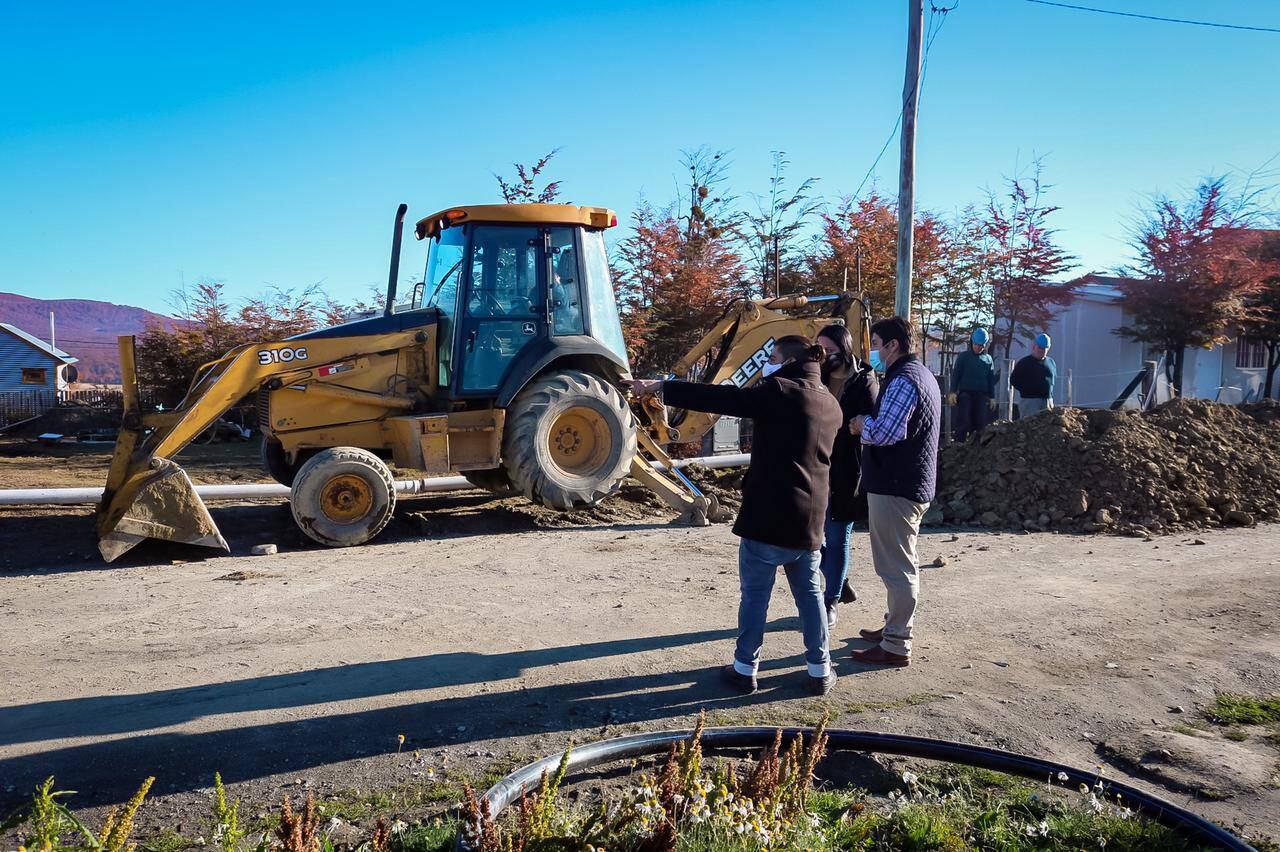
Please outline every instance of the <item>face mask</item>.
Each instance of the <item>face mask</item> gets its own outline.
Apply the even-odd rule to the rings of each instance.
[[[884,372],[884,367],[883,362],[880,356],[879,350],[872,350],[869,355],[869,361],[873,369],[879,372]]]
[[[767,378],[780,370],[783,365],[770,363],[766,363],[761,369],[761,376]]]

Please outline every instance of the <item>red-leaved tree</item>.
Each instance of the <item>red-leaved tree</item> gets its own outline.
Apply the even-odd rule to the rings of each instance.
[[[1031,337],[1043,330],[1058,311],[1073,300],[1073,284],[1053,280],[1073,267],[1075,259],[1057,244],[1057,231],[1049,225],[1049,218],[1061,208],[1045,203],[1044,194],[1050,187],[1042,182],[1041,164],[1037,161],[1029,178],[1007,178],[1004,195],[989,194],[981,227],[984,244],[981,253],[987,268],[980,273],[994,320],[992,352],[1003,346],[1005,359],[1009,358],[1014,339],[1020,336]]]
[[[720,316],[729,299],[747,294],[746,271],[734,247],[739,237],[739,219],[728,196],[721,192],[726,180],[726,164],[723,152],[701,149],[683,154],[682,163],[688,184],[677,203],[658,211],[642,201],[633,215],[630,234],[622,240],[615,253],[614,272],[622,300],[622,320],[634,371],[639,375],[665,374],[701,338]]]
[[[1180,202],[1163,196],[1155,197],[1133,235],[1138,262],[1125,271],[1131,277],[1119,285],[1124,294],[1124,307],[1134,319],[1114,332],[1164,351],[1167,375],[1177,395],[1181,395],[1186,347],[1226,343],[1231,334],[1256,316],[1256,299],[1262,292],[1271,270],[1257,250],[1257,241],[1248,227],[1253,217],[1243,200],[1228,198],[1223,177],[1203,180],[1190,199]]]

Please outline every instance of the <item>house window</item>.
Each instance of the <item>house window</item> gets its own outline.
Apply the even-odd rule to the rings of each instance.
[[[21,373],[21,382],[25,385],[40,385],[42,386],[47,384],[47,369],[43,368],[22,368]]]
[[[1236,365],[1237,369],[1251,369],[1264,368],[1266,364],[1266,349],[1262,341],[1254,338],[1246,337],[1240,337],[1237,342]]]

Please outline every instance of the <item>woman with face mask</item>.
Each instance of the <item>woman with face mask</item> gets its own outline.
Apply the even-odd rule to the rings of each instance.
[[[824,528],[821,568],[824,580],[826,613],[829,627],[838,622],[838,603],[852,603],[858,597],[848,580],[850,537],[856,522],[867,523],[867,503],[865,494],[861,493],[861,440],[843,427],[836,437],[830,469],[830,494]],[[823,383],[832,390],[840,404],[844,424],[851,422],[855,417],[874,413],[879,391],[878,377],[872,367],[856,357],[852,334],[844,325],[830,325],[820,331],[817,340],[825,352],[822,368]],[[838,387],[832,388],[833,379]]]

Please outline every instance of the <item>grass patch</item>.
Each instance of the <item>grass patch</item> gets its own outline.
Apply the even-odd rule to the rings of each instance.
[[[1242,742],[1248,740],[1248,733],[1240,728],[1231,728],[1223,732],[1223,737],[1229,740],[1237,742]]]
[[[197,847],[197,842],[171,829],[166,828],[154,835],[138,840],[138,852],[176,852]]]
[[[1207,730],[1205,727],[1199,727],[1180,722],[1171,726],[1172,731],[1185,735],[1195,737],[1203,736]]]
[[[463,798],[463,781],[450,778],[443,778],[437,781],[411,782],[384,789],[367,792],[354,789],[341,790],[316,802],[317,811],[326,819],[336,817],[346,822],[357,823],[378,815],[401,813],[422,807],[445,802],[457,802]]]
[[[425,824],[412,827],[394,838],[391,844],[392,852],[447,852],[453,848],[461,823],[452,819],[429,825]]]
[[[1280,695],[1265,696],[1254,696],[1226,693],[1216,695],[1215,702],[1203,711],[1206,718],[1215,724],[1226,725],[1234,724],[1257,725],[1280,723]]]

